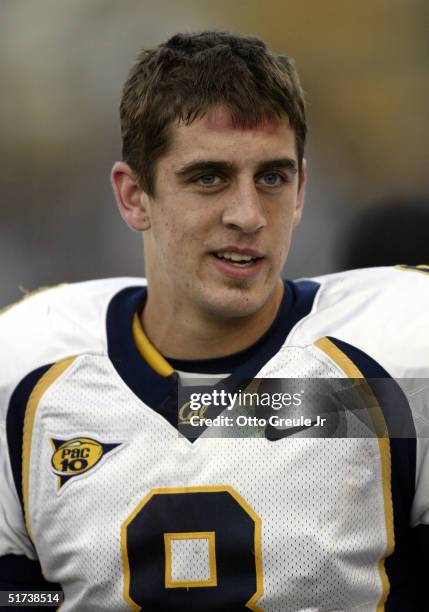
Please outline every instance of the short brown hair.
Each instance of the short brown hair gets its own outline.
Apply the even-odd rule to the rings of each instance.
[[[253,127],[263,120],[286,114],[295,133],[299,167],[301,167],[307,130],[303,94],[293,62],[288,56],[273,54],[263,41],[255,37],[243,37],[224,32],[209,31],[191,34],[177,34],[155,48],[143,50],[131,70],[123,89],[120,108],[123,158],[135,172],[142,187],[149,195],[154,195],[155,167],[157,160],[168,151],[171,141],[169,128],[174,121],[189,124],[216,106],[223,106],[228,109],[235,124],[241,127]]]

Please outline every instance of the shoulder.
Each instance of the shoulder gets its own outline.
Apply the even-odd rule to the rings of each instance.
[[[70,284],[38,291],[28,295],[16,304],[0,311],[0,404],[2,404],[2,394],[8,394],[18,382],[30,372],[42,366],[73,356],[89,352],[101,354],[106,353],[106,312],[113,297],[126,287],[144,285],[144,279],[134,278],[119,278]]]
[[[377,360],[394,377],[429,376],[429,327],[427,323],[427,314],[429,310],[429,267],[396,266],[391,268],[376,268],[357,270],[320,277],[314,279],[320,286],[311,314],[297,326],[294,337],[304,343],[313,342],[324,336],[332,336],[357,347]]]
[[[393,308],[396,303],[411,302],[417,296],[429,300],[429,266],[410,266],[400,265],[392,267],[371,268],[354,270],[314,278],[321,286],[319,305],[326,306],[339,299],[367,300],[371,298],[383,304],[387,302]],[[390,302],[395,297],[395,303]]]

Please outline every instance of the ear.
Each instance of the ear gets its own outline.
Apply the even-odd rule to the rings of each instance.
[[[111,173],[111,182],[120,214],[124,220],[132,230],[141,232],[150,228],[150,221],[148,213],[148,197],[141,187],[135,173],[127,163],[121,161],[114,164]]]
[[[295,228],[299,223],[301,219],[305,196],[305,190],[307,178],[307,166],[306,159],[303,158],[300,173],[299,182],[299,186],[294,214],[293,224]]]

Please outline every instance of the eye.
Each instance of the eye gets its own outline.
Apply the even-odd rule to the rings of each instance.
[[[206,174],[196,178],[194,181],[196,184],[205,187],[219,186],[221,179],[218,175],[214,174]]]
[[[286,182],[287,182],[287,177],[282,174],[278,172],[271,172],[266,174],[259,177],[258,182],[262,183],[262,185],[269,187],[275,187],[280,186]]]

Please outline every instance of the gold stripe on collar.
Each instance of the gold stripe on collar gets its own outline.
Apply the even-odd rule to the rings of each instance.
[[[140,354],[152,369],[162,376],[168,376],[172,374],[174,370],[147,337],[144,331],[138,314],[135,313],[133,318],[132,331],[134,342]]]

